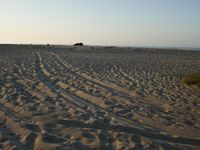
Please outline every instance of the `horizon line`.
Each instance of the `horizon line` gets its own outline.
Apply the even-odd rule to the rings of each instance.
[[[196,50],[200,50],[200,47],[184,46],[156,46],[148,45],[150,46],[134,45],[121,45],[109,44],[111,45],[105,44],[88,44],[86,43],[85,45],[82,41],[81,43],[83,43],[85,47],[86,46],[90,46],[105,47],[110,46],[117,47],[138,48],[154,48],[169,49],[181,49],[192,50],[192,49]],[[76,42],[72,44],[56,43],[30,43],[32,42],[28,43],[27,42],[23,43],[16,43],[12,42],[14,43],[0,43],[0,45],[49,45],[47,44],[51,45],[60,46],[58,45],[63,46],[74,46],[72,45],[78,42]]]

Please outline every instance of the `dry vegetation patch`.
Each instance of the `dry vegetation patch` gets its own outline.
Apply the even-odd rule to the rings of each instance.
[[[184,78],[184,83],[185,83],[190,86],[194,87],[198,87],[196,88],[200,89],[200,71],[199,73],[195,73],[188,75]]]

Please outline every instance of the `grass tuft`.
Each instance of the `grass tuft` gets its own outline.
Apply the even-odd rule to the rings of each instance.
[[[192,86],[196,87],[200,89],[200,71],[199,73],[195,73],[185,76],[185,77],[183,81],[184,83],[190,86]]]

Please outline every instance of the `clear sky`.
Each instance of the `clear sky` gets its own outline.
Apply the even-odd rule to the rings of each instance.
[[[0,43],[23,43],[44,44],[48,43],[53,44],[72,44],[76,42],[82,42],[91,45],[107,45],[130,46],[156,46],[179,47],[200,47],[200,0],[0,0]]]

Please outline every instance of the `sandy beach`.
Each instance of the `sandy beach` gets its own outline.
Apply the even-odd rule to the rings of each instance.
[[[119,150],[147,150],[151,149],[156,150],[196,150],[200,149],[200,92],[184,84],[182,81],[183,76],[200,70],[200,51],[189,50],[133,48],[82,46],[53,46],[31,45],[0,45],[0,149],[17,149],[21,150],[26,149],[44,150],[59,149],[96,149]]]

